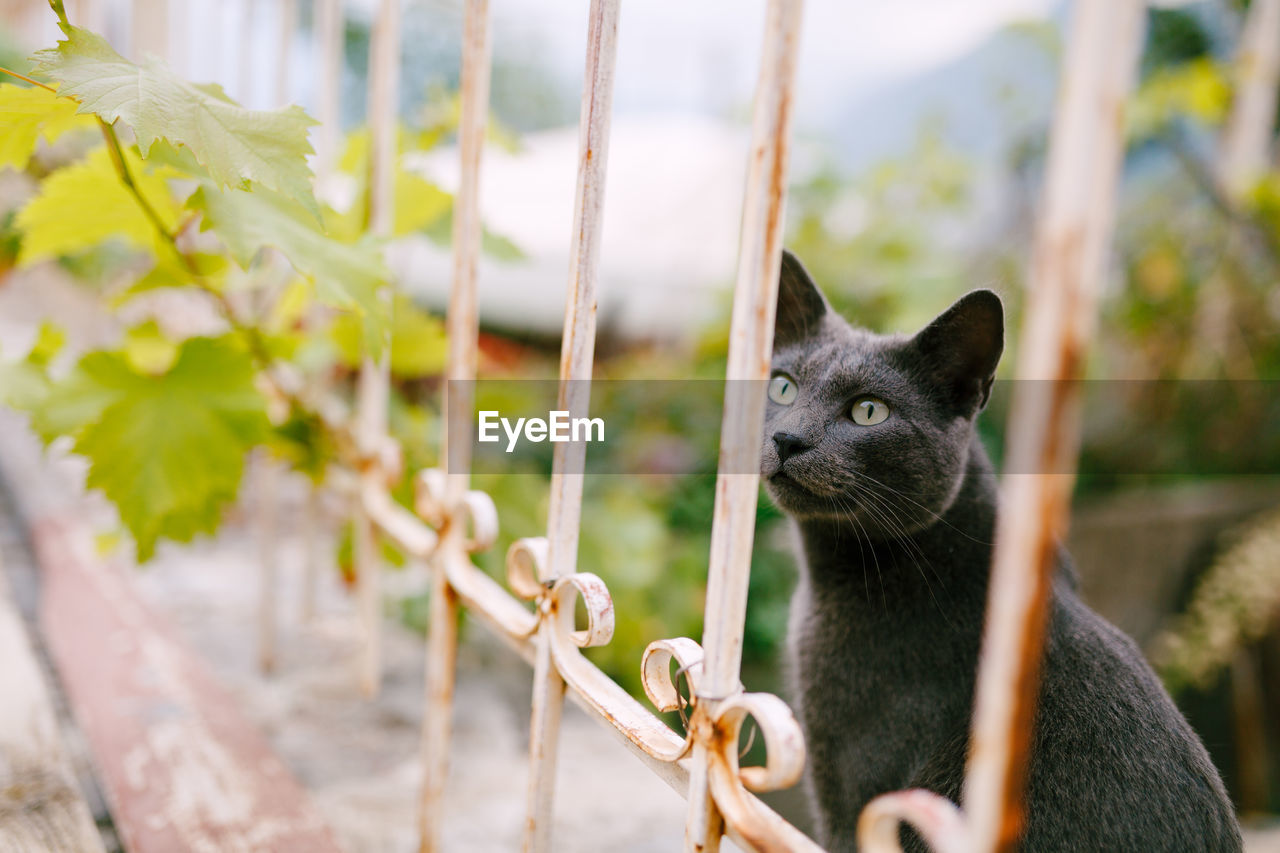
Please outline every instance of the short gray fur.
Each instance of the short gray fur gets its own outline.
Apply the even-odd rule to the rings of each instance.
[[[997,508],[996,480],[973,423],[986,402],[1003,346],[1003,307],[990,290],[971,291],[915,336],[879,335],[854,327],[836,315],[798,260],[787,252],[782,265],[773,368],[795,380],[799,395],[791,404],[768,403],[760,470],[772,500],[793,520],[801,577],[792,602],[789,647],[793,693],[809,749],[807,780],[819,841],[831,851],[854,851],[856,822],[864,806],[878,794],[921,786],[960,802]],[[1022,847],[1030,851],[1240,851],[1240,829],[1220,777],[1196,736],[1132,641],[1082,603],[1068,555],[1060,548],[1042,670]],[[866,394],[886,403],[891,413],[883,423],[863,427],[849,418],[852,403]],[[925,849],[913,832],[903,831],[907,850]]]

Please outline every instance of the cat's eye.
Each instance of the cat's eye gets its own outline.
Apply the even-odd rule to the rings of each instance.
[[[850,416],[855,423],[864,426],[873,426],[883,422],[889,417],[889,408],[883,401],[873,397],[862,397],[855,401],[851,407]]]
[[[770,380],[767,393],[770,400],[781,405],[792,405],[798,396],[798,388],[791,377],[783,373],[776,373]]]

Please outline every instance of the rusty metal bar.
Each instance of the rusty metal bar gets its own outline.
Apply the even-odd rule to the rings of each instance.
[[[131,31],[131,52],[135,60],[141,62],[148,56],[154,56],[167,61],[170,57],[170,47],[169,30],[170,10],[168,0],[135,0],[132,4]]]
[[[391,235],[394,212],[394,177],[396,166],[397,107],[400,46],[399,34],[400,0],[381,0],[372,34],[370,52],[369,94],[370,160],[369,193],[370,230],[376,235],[385,238]],[[360,680],[362,692],[368,697],[377,694],[381,679],[381,546],[378,533],[362,503],[357,503],[353,520],[355,548],[354,553],[362,634]],[[389,331],[381,342],[381,356],[365,355],[360,370],[354,435],[365,462],[361,478],[372,485],[383,482],[388,474],[383,468],[390,384],[389,365]],[[383,285],[379,297],[389,314],[391,302],[391,285]]]
[[[314,17],[314,33],[320,61],[317,113],[319,124],[316,137],[316,174],[321,184],[328,177],[338,157],[341,134],[341,77],[344,59],[343,52],[344,18],[342,0],[315,0]]]
[[[257,0],[242,0],[239,4],[241,13],[238,21],[239,29],[236,35],[236,56],[237,60],[236,81],[233,90],[241,103],[252,106],[254,101],[254,90],[252,74],[252,51],[254,22]]]
[[[577,184],[570,250],[570,266],[561,355],[557,409],[568,411],[571,418],[587,416],[594,354],[599,256],[608,153],[619,8],[618,0],[593,0],[589,9],[586,64],[581,102]],[[560,723],[565,687],[553,653],[554,633],[572,633],[573,609],[545,618],[537,637],[524,850],[537,853],[549,850]],[[572,442],[555,445],[551,480],[546,563],[539,566],[543,585],[575,573],[580,528],[586,443]]]
[[[381,0],[371,33],[370,50],[368,119],[370,134],[369,228],[376,237],[387,238],[392,235],[394,208],[394,177],[397,165],[397,121],[399,92],[400,44],[400,0]],[[386,421],[384,411],[379,419]]]
[[[908,821],[937,853],[983,853],[1014,850],[1023,825],[1023,799],[1056,547],[1066,529],[1080,439],[1080,400],[1078,383],[1095,322],[1114,218],[1116,185],[1124,147],[1123,112],[1140,49],[1145,4],[1139,0],[1078,0],[1073,9],[1048,157],[1045,188],[1031,268],[1031,294],[1021,337],[1024,344],[1016,370],[1019,381],[1012,404],[1005,455],[1008,471],[1002,483],[986,623],[980,658],[972,740],[964,790],[964,813],[944,798],[922,789],[885,795],[869,803],[859,822],[860,847],[871,853],[899,850],[897,824]]]
[[[1016,376],[1022,380],[1015,391],[1007,435],[1006,466],[1010,472],[1003,480],[985,633],[980,658],[972,742],[964,796],[975,851],[1013,850],[1022,825],[1025,782],[1051,582],[1056,563],[1056,545],[1065,535],[1079,449],[1081,405],[1078,382],[1095,323],[1113,225],[1117,179],[1124,149],[1124,104],[1131,88],[1142,39],[1145,5],[1139,0],[1078,0],[1073,12],[1058,104],[1050,141],[1044,199],[1032,263],[1032,282]]]
[[[771,0],[768,7],[760,73],[755,98],[752,136],[730,336],[725,405],[722,427],[703,634],[704,661],[698,702],[706,714],[715,715],[715,704],[738,690],[747,595],[758,494],[758,474],[740,473],[757,470],[765,401],[764,386],[769,373],[781,251],[787,167],[802,1],[798,0]],[[686,850],[718,850],[722,822],[709,786],[711,755],[706,744],[695,745],[686,830]]]
[[[297,0],[279,0],[279,37],[276,60],[276,90],[275,94],[276,106],[285,106],[289,101],[290,63],[292,56],[292,48],[298,17]]]
[[[1232,107],[1221,138],[1221,150],[1218,166],[1218,178],[1225,192],[1234,197],[1239,196],[1267,170],[1271,152],[1277,89],[1280,84],[1280,0],[1255,0],[1249,6],[1235,60],[1236,87]]]
[[[309,482],[306,485],[306,495],[301,514],[300,532],[303,542],[300,620],[304,624],[310,624],[315,618],[317,610],[318,586],[320,577],[321,555],[320,539],[323,527],[321,523],[322,507],[321,492],[316,484]]]
[[[464,538],[467,532],[445,520],[458,514],[466,500],[470,465],[470,422],[478,357],[478,320],[476,284],[482,237],[479,203],[479,180],[488,115],[491,54],[488,0],[468,0],[464,11],[458,144],[460,160],[460,182],[454,201],[453,232],[453,278],[447,321],[449,355],[443,421],[441,455],[442,483],[436,489],[441,500],[427,510],[442,527],[443,541],[430,561],[431,581],[422,748],[424,778],[419,810],[420,852],[440,850],[441,803],[447,778],[456,657],[459,596],[465,600],[469,589],[478,597],[495,591],[491,580],[465,585],[472,576],[454,577],[449,564],[466,558]],[[528,618],[527,612],[513,601],[512,605]],[[515,620],[508,606],[503,612]],[[503,622],[498,615],[491,624]]]
[[[453,234],[453,280],[447,318],[449,354],[442,449],[442,466],[448,474],[446,503],[456,505],[468,488],[471,451],[469,437],[474,395],[472,385],[477,369],[478,312],[476,298],[476,278],[481,249],[482,229],[479,210],[479,184],[481,161],[488,116],[491,51],[488,0],[467,0],[464,19],[458,146],[460,155],[460,182],[454,201]],[[451,435],[465,436],[466,440],[450,440]]]
[[[277,599],[279,572],[279,550],[277,546],[279,530],[278,516],[279,486],[279,472],[275,463],[267,454],[263,453],[256,457],[255,471],[257,486],[254,502],[259,566],[258,659],[259,668],[262,673],[270,673],[275,669],[278,634]]]

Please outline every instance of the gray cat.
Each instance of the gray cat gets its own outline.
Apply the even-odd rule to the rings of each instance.
[[[873,796],[920,786],[960,802],[997,507],[996,483],[990,462],[975,432],[974,419],[987,402],[1003,344],[1003,308],[997,295],[984,289],[967,294],[915,336],[870,334],[837,317],[797,259],[786,252],[782,269],[761,470],[773,502],[791,518],[798,534],[800,578],[792,603],[789,641],[794,692],[809,751],[808,786],[819,840],[831,851],[854,851],[858,814]],[[1065,551],[1053,587],[1021,847],[1029,851],[1239,851],[1243,842],[1223,783],[1201,744],[1131,640],[1083,604]],[[904,829],[907,849],[924,849],[918,836]]]

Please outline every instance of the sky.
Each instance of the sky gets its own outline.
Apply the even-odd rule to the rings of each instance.
[[[798,126],[823,126],[826,112],[871,94],[894,80],[933,68],[963,54],[1008,23],[1044,17],[1064,0],[806,0],[798,81]],[[615,99],[617,113],[672,112],[725,115],[744,112],[752,94],[763,33],[766,0],[622,0]],[[185,74],[218,81],[255,107],[270,107],[270,86],[247,92],[240,84],[239,44],[246,32],[251,33],[254,75],[267,74],[279,42],[275,33],[277,0],[170,0],[170,30],[186,30],[190,40],[172,61]],[[495,53],[536,58],[567,91],[577,91],[583,68],[588,0],[491,0]],[[403,0],[424,7],[442,28],[460,28],[462,0]],[[127,39],[130,0],[101,0],[112,40]],[[305,51],[295,51],[293,95],[309,107],[313,71]],[[345,0],[346,15],[369,20],[379,0]],[[56,36],[51,16],[45,14],[44,29],[37,41],[50,41]],[[243,26],[245,11],[253,8],[253,26]]]
[[[610,157],[609,215],[605,217],[602,318],[614,324],[627,317],[637,334],[654,333],[669,322],[672,300],[682,300],[692,318],[690,283],[719,287],[732,279],[747,145],[743,122],[721,122],[726,117],[746,117],[757,75],[767,0],[622,0],[614,106],[614,140]],[[940,67],[968,53],[1007,24],[1046,17],[1063,0],[806,0],[797,81],[797,130],[823,132],[855,104],[898,81]],[[489,152],[481,204],[490,225],[522,246],[528,258],[516,266],[485,261],[482,314],[552,329],[560,324],[576,161],[577,130],[566,127],[527,135],[520,157]],[[279,51],[277,0],[173,0],[171,29],[187,33],[171,58],[180,72],[201,79],[216,79],[253,107],[272,107],[275,58]],[[576,102],[583,69],[589,0],[491,0],[495,56],[538,65]],[[425,7],[433,44],[405,44],[405,51],[437,50],[460,36],[463,0],[405,0]],[[420,245],[402,259],[406,285],[447,282],[450,260],[446,248]],[[314,111],[315,55],[300,39],[293,50],[290,95]],[[456,178],[456,154],[442,148],[426,166],[429,177],[448,188]],[[348,16],[371,19],[377,0],[344,0]],[[421,289],[420,294],[439,302],[443,294]],[[127,19],[114,18],[115,27],[127,33]],[[130,0],[105,0],[124,10]],[[708,290],[705,306],[718,304]]]
[[[798,77],[797,117],[801,126],[820,126],[832,103],[847,103],[867,95],[887,82],[940,65],[967,52],[989,35],[1012,22],[1045,17],[1061,0],[806,0]],[[614,109],[620,114],[639,112],[694,112],[722,114],[746,108],[754,87],[763,35],[766,0],[622,0]],[[583,71],[588,0],[491,0],[495,55],[512,48],[528,56],[530,49],[555,77],[576,90]],[[439,10],[442,21],[460,22],[462,0],[410,0]],[[378,0],[347,0],[348,14],[370,18]]]
[[[797,114],[801,124],[821,124],[822,114],[836,101],[846,102],[864,96],[888,81],[939,65],[968,51],[988,35],[1012,21],[1045,16],[1054,4],[1053,0],[911,0],[897,3],[880,0],[808,0],[805,5],[797,86]],[[619,111],[734,107],[748,103],[757,73],[766,5],[764,0],[642,0],[621,5],[615,104]],[[528,0],[494,0],[495,20],[500,27],[517,26],[554,48],[548,51],[564,75],[581,75],[585,37],[586,0],[551,2],[536,15],[522,14]]]

